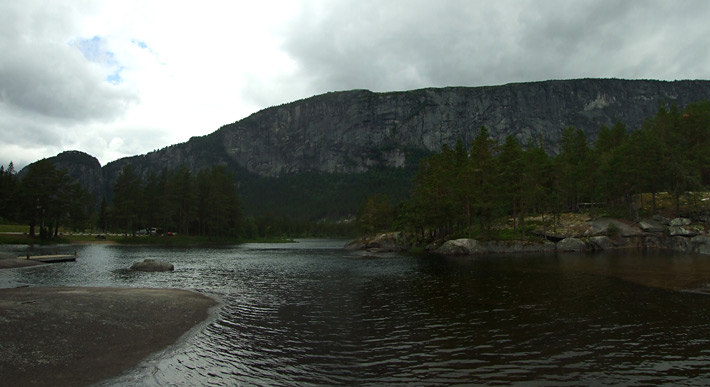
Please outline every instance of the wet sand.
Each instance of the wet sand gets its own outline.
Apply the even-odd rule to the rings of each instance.
[[[215,300],[199,293],[184,290],[166,289],[63,287],[23,287],[23,288],[0,289],[0,371],[3,386],[77,386],[93,384],[125,373],[150,355],[168,347],[193,328],[208,318],[210,308],[218,304]]]

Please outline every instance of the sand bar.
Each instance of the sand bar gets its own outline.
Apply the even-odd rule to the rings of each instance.
[[[218,303],[213,299],[193,291],[169,289],[59,287],[24,287],[20,288],[0,289],[0,325],[2,329],[0,343],[0,371],[3,386],[76,386],[89,385],[121,374],[135,366],[151,354],[166,348],[208,317],[210,308]]]

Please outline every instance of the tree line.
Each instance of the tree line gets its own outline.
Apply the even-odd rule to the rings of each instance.
[[[65,226],[78,229],[86,228],[90,222],[95,205],[94,198],[78,183],[74,182],[64,169],[58,170],[49,160],[41,160],[29,166],[22,179],[18,178],[12,162],[5,168],[0,165],[0,220],[4,222],[17,223],[23,222],[29,226],[29,235],[33,237],[39,236],[43,239],[50,239],[58,236],[60,227]]]
[[[194,175],[185,165],[172,171],[165,168],[159,173],[150,172],[144,182],[130,164],[122,169],[113,188],[113,199],[111,205],[102,204],[99,216],[99,222],[112,222],[104,228],[120,229],[125,235],[134,234],[139,230],[157,229],[178,234],[227,237],[240,236],[244,226],[241,205],[234,178],[224,166],[217,166],[201,170]]]
[[[28,166],[21,179],[11,163],[6,168],[0,165],[0,224],[28,224],[30,236],[48,239],[59,236],[60,229],[79,231],[94,230],[134,235],[143,230],[151,230],[174,234],[225,237],[243,239],[353,235],[352,225],[346,222],[331,222],[293,219],[286,216],[269,215],[257,217],[245,215],[235,178],[224,166],[217,166],[194,173],[184,166],[172,170],[164,169],[159,173],[151,172],[143,179],[132,165],[128,165],[121,171],[108,198],[99,200],[72,179],[65,170],[58,170],[50,160],[42,160]]]
[[[676,214],[681,211],[681,196],[686,192],[702,190],[710,186],[710,102],[705,101],[688,105],[685,109],[661,104],[656,115],[647,119],[641,127],[630,133],[621,121],[610,127],[603,126],[593,144],[582,130],[570,126],[564,129],[558,155],[547,155],[538,141],[524,147],[512,136],[508,136],[503,144],[495,144],[484,126],[470,145],[460,141],[453,147],[444,145],[439,153],[423,160],[416,175],[410,199],[395,206],[390,205],[386,197],[371,197],[362,207],[358,215],[361,231],[368,232],[395,229],[415,232],[423,237],[441,238],[459,236],[493,238],[493,222],[503,217],[513,220],[513,232],[520,237],[525,237],[527,215],[546,216],[553,228],[562,212],[588,210],[594,216],[599,210],[620,212],[630,219],[639,219],[640,193],[650,193],[652,214],[657,212],[657,193],[666,192],[672,195]]]

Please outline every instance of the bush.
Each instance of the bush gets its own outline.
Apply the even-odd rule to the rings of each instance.
[[[615,223],[611,222],[610,222],[607,228],[607,236],[610,237],[616,237],[618,236],[620,231],[618,227]]]

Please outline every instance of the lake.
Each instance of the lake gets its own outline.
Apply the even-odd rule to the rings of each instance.
[[[227,247],[177,248],[106,245],[52,247],[61,252],[78,252],[78,262],[0,271],[0,286],[41,285],[188,288],[216,296],[223,304],[214,317],[194,334],[106,385],[249,385],[516,384],[565,385],[613,384],[626,385],[672,384],[703,385],[710,383],[710,270],[710,257],[657,251],[647,253],[632,251],[598,254],[498,255],[475,257],[446,257],[389,253],[375,256],[343,249],[343,240],[304,240],[291,244],[248,244]],[[144,273],[127,270],[132,263],[147,258],[164,259],[176,265],[172,273]],[[2,248],[23,254],[25,246],[6,246]]]

